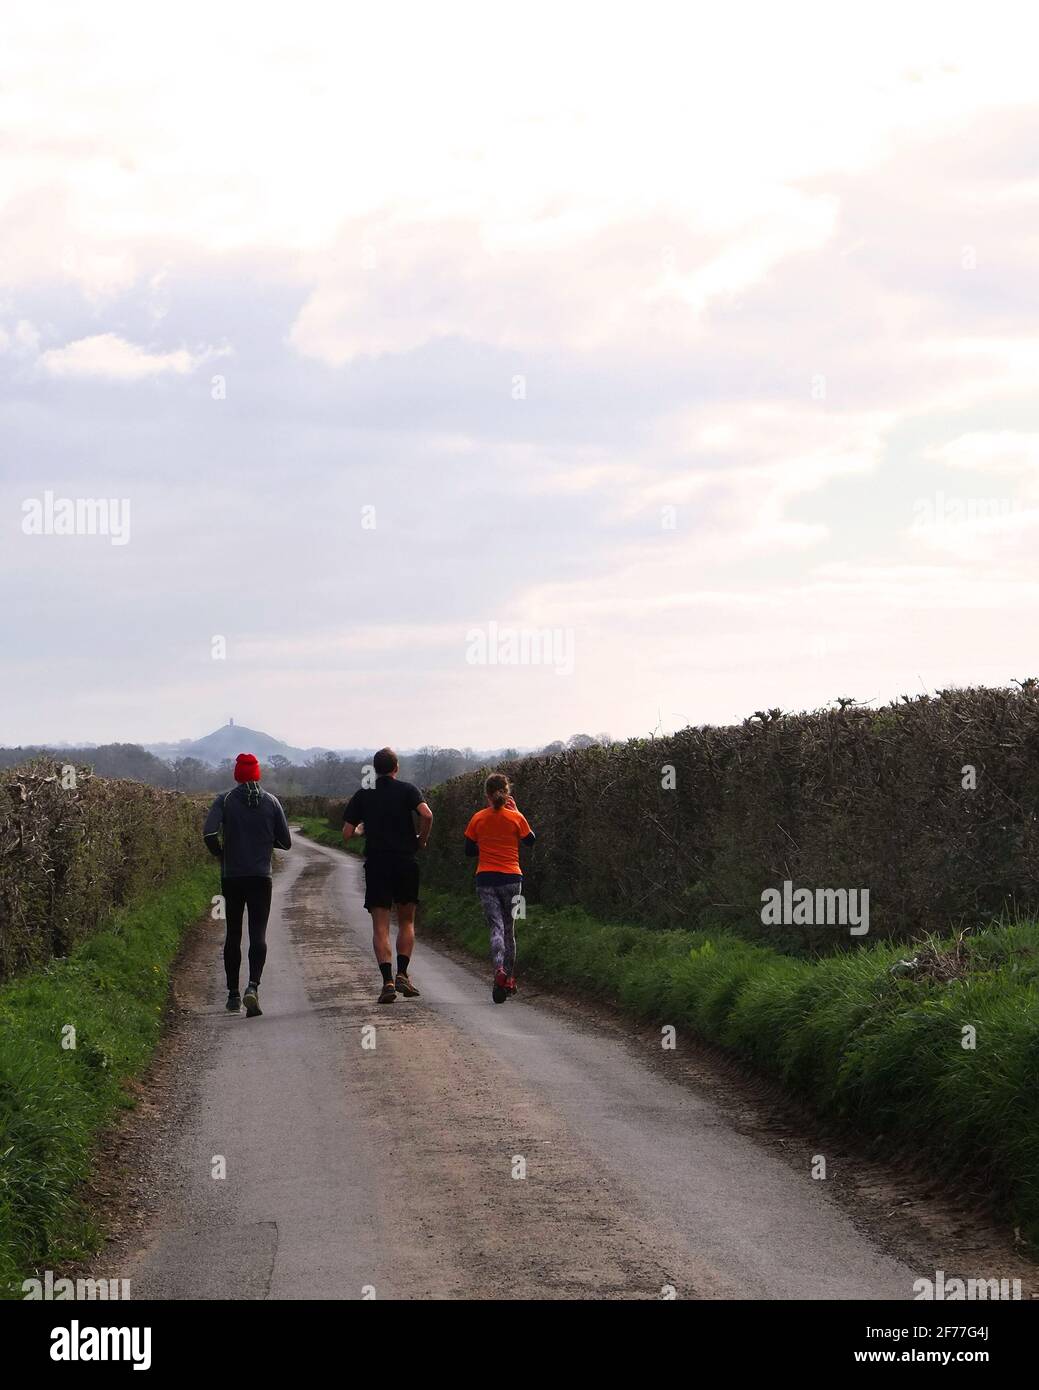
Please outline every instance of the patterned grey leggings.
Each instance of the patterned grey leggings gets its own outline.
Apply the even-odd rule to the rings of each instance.
[[[503,969],[507,976],[513,975],[515,970],[516,948],[514,921],[512,914],[512,898],[522,892],[522,879],[517,879],[509,882],[490,886],[477,886],[477,891],[489,927],[491,956],[494,969]]]

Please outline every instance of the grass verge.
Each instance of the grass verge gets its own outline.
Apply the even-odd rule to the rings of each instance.
[[[321,817],[296,817],[294,823],[298,823],[304,835],[326,846],[346,850],[351,853],[363,856],[365,852],[365,841],[363,836],[355,836],[344,846],[341,829],[325,818]]]
[[[150,1059],[161,1034],[171,969],[187,926],[199,918],[220,886],[212,864],[203,864],[182,873],[134,904],[118,911],[69,955],[0,986],[0,1297],[20,1297],[20,1283],[45,1261],[50,1268],[81,1259],[97,1248],[100,1235],[79,1191],[89,1172],[97,1134],[119,1110],[134,1105],[125,1085]]]
[[[1039,1241],[1039,923],[996,924],[962,942],[932,937],[924,946],[873,945],[814,962],[789,957],[725,932],[660,931],[597,920],[579,909],[547,910],[533,904],[528,920],[517,923],[520,968],[608,1000],[640,1017],[685,1028],[740,1055],[825,1115],[838,1118],[874,1140],[876,1150],[917,1154],[959,1190],[982,1179],[997,1211],[1018,1226],[1034,1251]],[[487,933],[476,897],[431,892],[424,895],[421,923],[486,959]]]

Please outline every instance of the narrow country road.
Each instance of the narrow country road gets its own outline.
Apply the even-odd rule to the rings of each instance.
[[[659,1298],[669,1284],[679,1298],[911,1298],[914,1272],[877,1250],[828,1197],[825,1188],[738,1132],[713,1103],[663,1076],[630,1046],[555,1006],[517,1000],[495,1008],[484,980],[420,939],[413,972],[423,998],[379,1008],[359,861],[299,838],[276,879],[260,1020],[226,1015],[214,934],[211,979],[197,1005],[199,1037],[176,1135],[164,1157],[158,1217],[127,1273],[136,1298],[534,1298]],[[367,1026],[375,1025],[374,1048],[363,1046]]]

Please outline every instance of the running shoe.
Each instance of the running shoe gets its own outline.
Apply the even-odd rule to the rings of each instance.
[[[241,995],[236,991],[229,991],[226,1006],[226,1011],[234,1013],[240,1013],[242,1002]]]
[[[505,982],[505,988],[510,996],[516,994],[518,988],[515,976],[510,975]]]
[[[507,978],[504,971],[500,968],[496,970],[492,987],[492,999],[495,1004],[502,1004],[508,999],[509,995]]]
[[[394,985],[392,981],[387,980],[383,984],[378,1000],[378,1004],[392,1004],[397,999],[397,993]]]
[[[398,972],[395,982],[395,988],[397,992],[409,998],[416,997],[420,997],[420,992],[411,982],[408,974],[404,972]]]
[[[246,1011],[247,1017],[253,1017],[262,1015],[262,1011],[259,1004],[258,995],[258,985],[250,983],[244,996],[243,1001]]]

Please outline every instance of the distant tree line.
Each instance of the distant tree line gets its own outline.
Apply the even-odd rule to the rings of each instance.
[[[135,780],[154,787],[186,793],[217,791],[233,784],[234,759],[226,758],[215,767],[195,757],[180,757],[167,761],[132,743],[111,743],[92,748],[65,748],[25,747],[0,749],[0,769],[17,767],[42,753],[63,762],[91,766],[97,776]],[[365,760],[344,757],[334,752],[324,752],[299,765],[278,754],[261,761],[264,786],[276,795],[295,796],[315,795],[346,799],[361,785]],[[455,749],[429,745],[401,755],[401,777],[427,789],[458,775],[516,759],[520,755],[515,748],[496,750]],[[608,734],[578,734],[546,746],[539,755],[549,756],[571,749],[580,749],[613,742]]]

